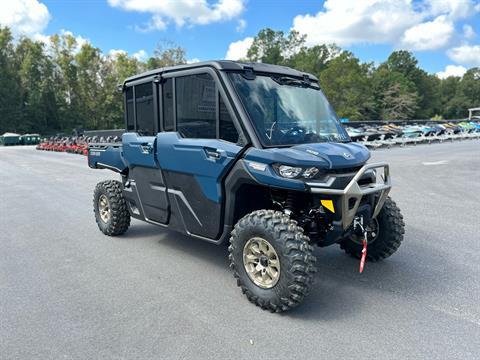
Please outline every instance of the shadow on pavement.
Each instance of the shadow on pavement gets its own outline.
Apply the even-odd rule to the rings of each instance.
[[[399,251],[390,258],[378,263],[367,263],[366,268],[363,274],[358,273],[359,261],[348,256],[336,245],[326,248],[316,248],[317,266],[318,271],[315,276],[315,282],[308,296],[300,306],[282,315],[307,320],[319,320],[328,321],[351,317],[356,313],[364,311],[364,298],[372,298],[367,293],[378,292],[380,296],[389,295],[414,300],[422,297],[433,291],[441,293],[445,283],[445,273],[454,272],[458,273],[459,269],[455,269],[453,264],[448,262],[448,257],[442,253],[432,244],[427,246],[423,243],[414,240],[426,238],[421,229],[409,227],[405,241]],[[193,261],[202,261],[223,268],[226,272],[230,272],[227,259],[228,251],[226,246],[220,246],[196,239],[148,224],[136,223],[128,232],[125,237],[131,238],[154,237],[161,247],[165,246],[183,256],[190,256]],[[425,257],[429,257],[428,266],[421,260]],[[232,286],[236,285],[232,276]],[[372,306],[371,301],[367,306]]]

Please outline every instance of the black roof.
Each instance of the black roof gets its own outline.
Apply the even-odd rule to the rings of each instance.
[[[243,71],[247,68],[252,68],[254,72],[265,73],[271,73],[295,77],[301,77],[308,76],[311,80],[319,81],[314,75],[296,70],[285,66],[274,65],[262,63],[233,61],[227,60],[218,60],[216,61],[207,61],[160,68],[148,71],[125,79],[124,84],[144,78],[168,72],[175,71],[193,69],[201,67],[209,66],[221,71]]]

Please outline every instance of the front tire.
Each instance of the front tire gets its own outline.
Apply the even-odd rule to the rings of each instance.
[[[121,182],[112,180],[109,180],[98,183],[95,189],[93,203],[96,222],[99,228],[105,235],[112,236],[116,236],[124,234],[127,230],[130,224],[130,215],[128,211],[126,202],[123,195],[122,186]]]
[[[404,225],[403,217],[396,203],[388,196],[383,206],[376,219],[378,233],[372,242],[369,238],[366,260],[369,262],[376,262],[389,257],[399,249],[404,237]],[[356,258],[360,258],[362,254],[362,243],[355,238],[355,234],[350,237],[345,239],[340,243],[340,247],[348,254]]]
[[[282,212],[270,210],[258,210],[247,215],[238,222],[231,234],[229,250],[230,265],[237,280],[237,284],[250,301],[263,309],[273,312],[279,312],[286,311],[300,304],[308,293],[313,281],[313,275],[316,271],[315,264],[316,259],[312,254],[313,248],[309,243],[308,237],[303,234],[303,229]]]

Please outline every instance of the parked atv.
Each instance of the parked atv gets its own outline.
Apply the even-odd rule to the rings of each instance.
[[[127,79],[123,85],[126,127],[121,142],[102,142],[89,144],[88,161],[91,168],[112,170],[120,175],[121,181],[112,180],[99,182],[94,191],[93,203],[96,222],[103,233],[112,236],[124,234],[129,226],[131,217],[180,232],[192,237],[217,244],[229,243],[230,266],[239,286],[251,302],[273,312],[287,311],[301,303],[311,287],[316,269],[313,245],[323,246],[338,244],[348,254],[361,260],[361,270],[366,261],[375,262],[391,256],[399,247],[403,239],[404,223],[400,211],[394,201],[388,197],[391,186],[389,167],[387,163],[367,163],[370,155],[366,147],[352,142],[319,87],[318,80],[312,75],[279,66],[218,61],[156,69]]]

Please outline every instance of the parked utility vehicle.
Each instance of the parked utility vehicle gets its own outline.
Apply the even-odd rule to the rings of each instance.
[[[366,164],[371,154],[363,145],[352,143],[319,87],[318,80],[314,76],[285,67],[264,64],[215,61],[157,69],[126,79],[123,84],[126,130],[120,143],[99,143],[89,145],[89,167],[117,171],[121,176],[121,181],[102,181],[96,187],[94,193],[94,211],[97,224],[104,234],[112,236],[126,233],[132,217],[217,244],[229,243],[230,264],[238,284],[251,302],[265,309],[276,312],[285,311],[301,303],[311,286],[316,269],[313,245],[325,246],[337,243],[348,254],[372,262],[386,258],[397,250],[403,238],[404,224],[399,209],[388,196],[391,186],[389,168],[386,163]]]

